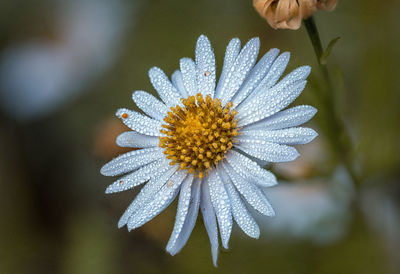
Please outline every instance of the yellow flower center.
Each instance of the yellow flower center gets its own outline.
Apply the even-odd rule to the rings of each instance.
[[[213,99],[208,95],[204,98],[200,93],[185,99],[181,99],[183,106],[171,107],[171,110],[164,119],[165,123],[161,132],[165,135],[160,138],[159,146],[165,148],[164,153],[167,158],[171,160],[170,165],[179,164],[181,169],[186,169],[191,173],[201,178],[208,174],[209,170],[225,157],[225,153],[233,147],[233,138],[238,135],[237,128],[237,119],[234,118],[237,112],[231,109],[232,105],[231,101],[222,108],[220,99]]]

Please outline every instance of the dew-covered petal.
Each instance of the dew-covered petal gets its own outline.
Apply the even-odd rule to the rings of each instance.
[[[187,92],[188,96],[193,96],[198,93],[198,90],[196,77],[196,65],[192,59],[188,58],[182,58],[180,61],[180,69],[182,74],[183,82],[185,89]]]
[[[250,93],[248,97],[243,100],[239,105],[238,109],[249,104],[251,101],[258,100],[254,98],[261,95],[261,94],[266,95],[270,93],[269,89],[275,85],[285,70],[290,58],[290,52],[284,52],[275,59],[268,72],[255,89]]]
[[[296,69],[283,78],[278,84],[270,88],[263,89],[258,92],[257,90],[242,103],[237,108],[238,113],[237,117],[240,121],[240,126],[242,126],[261,120],[279,111],[294,101],[304,88],[306,83],[305,79],[306,79],[310,72],[310,67],[304,66]]]
[[[184,179],[188,180],[192,180],[193,175],[187,175],[186,171],[181,170],[176,172],[175,172],[173,176],[169,179],[167,183],[163,185],[159,191],[141,208],[137,211],[129,218],[127,226],[129,231],[141,226],[146,223],[152,219],[164,210],[175,198]]]
[[[154,175],[148,183],[143,187],[139,193],[132,202],[121,217],[118,223],[118,227],[120,228],[128,223],[129,219],[135,212],[146,204],[148,200],[152,199],[154,196],[160,189],[170,178],[177,170],[179,168],[176,166],[172,166],[172,167],[168,165],[164,168],[162,168],[154,172]]]
[[[209,186],[211,199],[217,218],[220,230],[222,242],[223,247],[227,250],[232,228],[232,220],[230,204],[228,195],[220,178],[216,170],[211,170],[208,177],[208,182]]]
[[[167,106],[174,106],[178,104],[179,102],[180,94],[176,88],[174,87],[165,74],[161,69],[157,67],[154,67],[149,70],[149,74],[150,80],[153,86],[158,93],[160,97]]]
[[[164,157],[161,147],[151,147],[153,148],[148,148],[132,151],[121,155],[112,160],[103,166],[100,171],[102,175],[107,176],[114,176],[126,173],[134,170],[142,166]]]
[[[290,52],[284,52],[275,59],[267,73],[264,77],[253,90],[239,105],[238,109],[248,105],[250,100],[254,100],[254,97],[259,96],[262,94],[268,94],[271,87],[273,87],[282,75],[286,68],[289,62],[290,56]]]
[[[243,127],[243,130],[250,130],[259,129],[272,130],[298,126],[308,121],[315,115],[317,111],[314,107],[306,105],[300,105],[278,112],[273,115],[255,123]]]
[[[229,177],[226,173],[224,168],[220,168],[219,173],[221,177],[224,182],[224,185],[229,197],[233,216],[236,222],[243,231],[248,235],[253,238],[258,238],[260,234],[259,228],[257,224],[251,215],[246,208],[246,207],[239,194],[233,185]]]
[[[169,167],[167,159],[160,159],[149,164],[144,166],[137,170],[117,180],[112,184],[108,186],[105,192],[107,194],[119,192],[127,190],[139,185],[147,181],[154,176],[155,171],[162,169],[165,170]]]
[[[259,84],[264,78],[268,72],[272,64],[278,55],[280,50],[274,48],[268,51],[260,60],[254,67],[250,72],[248,77],[245,80],[243,84],[235,95],[232,101],[234,108],[242,102]]]
[[[259,101],[255,101],[250,105],[248,110],[243,110],[239,111],[238,116],[239,121],[238,124],[240,127],[256,122],[274,114],[279,111],[286,107],[291,103],[298,97],[305,87],[307,82],[306,80],[303,80],[290,85],[278,85],[272,88],[277,93],[268,97],[262,96]]]
[[[222,105],[224,105],[231,100],[240,87],[250,71],[256,62],[260,44],[259,38],[252,38],[243,48],[238,56],[235,61],[224,81],[221,85],[221,88],[218,96],[221,100]]]
[[[195,179],[192,184],[191,189],[191,196],[188,211],[182,228],[174,244],[170,246],[169,244],[166,251],[173,255],[177,254],[183,247],[186,243],[196,223],[197,218],[199,210],[200,202],[200,191],[201,181]]]
[[[161,136],[160,132],[162,123],[159,121],[153,119],[146,116],[130,110],[124,108],[117,110],[116,116],[120,118],[123,122],[126,125],[133,130],[137,132],[145,135],[154,136]]]
[[[257,130],[241,131],[241,135],[237,137],[237,140],[247,140],[251,139],[255,140],[262,140],[275,143],[281,144],[292,145],[305,144],[311,142],[318,134],[314,130],[310,128],[300,127],[289,128],[276,130],[267,130],[261,129]]]
[[[238,143],[236,147],[248,154],[252,156],[268,162],[287,162],[295,160],[299,155],[299,154],[295,148],[290,146],[273,143],[261,140],[253,139],[237,139]]]
[[[186,218],[189,208],[191,197],[191,187],[193,180],[193,176],[188,176],[188,177],[182,184],[179,197],[178,207],[173,230],[166,248],[167,251],[171,249],[175,244],[182,230],[184,224],[186,220]]]
[[[188,97],[183,81],[182,73],[178,70],[176,70],[172,75],[171,77],[172,83],[177,89],[179,92],[181,97],[184,98]]]
[[[116,140],[117,145],[121,147],[142,148],[153,147],[158,146],[159,142],[159,138],[154,136],[151,136],[140,134],[136,132],[130,131],[126,131],[128,132],[124,132],[117,137]]]
[[[156,120],[163,121],[163,119],[166,115],[168,109],[165,104],[161,102],[152,95],[144,91],[136,91],[132,94],[132,98],[136,105],[145,113]]]
[[[236,222],[243,231],[250,237],[258,239],[260,234],[259,228],[256,222],[247,209],[245,205],[236,190],[232,184],[227,184],[226,188],[230,198],[232,206],[232,212]]]
[[[218,250],[219,245],[218,238],[218,231],[215,213],[211,200],[209,187],[207,183],[203,182],[201,185],[201,200],[200,207],[202,212],[204,224],[205,226],[210,240],[212,257],[214,266],[217,266]]]
[[[277,180],[274,174],[262,168],[255,162],[244,155],[233,150],[230,150],[226,155],[226,160],[235,170],[238,174],[247,180],[249,180],[257,184],[262,187],[269,187],[277,185]]]
[[[231,71],[236,59],[240,52],[241,47],[241,43],[239,39],[237,38],[233,38],[229,43],[226,49],[223,66],[222,70],[216,89],[214,97],[218,99],[222,89],[223,88],[225,88],[226,82],[227,77],[232,73]]]
[[[230,165],[226,163],[222,163],[223,167],[235,186],[239,192],[250,205],[256,210],[262,214],[268,216],[274,216],[275,214],[273,209],[262,191],[255,185],[247,181],[242,177],[236,173]]]
[[[195,53],[195,58],[197,70],[196,75],[197,73],[198,92],[202,92],[203,96],[210,94],[212,98],[214,95],[216,76],[215,58],[213,49],[207,37],[202,35],[198,38]]]
[[[267,74],[259,84],[257,88],[266,89],[264,88],[269,88],[276,84],[279,79],[282,75],[286,68],[290,59],[290,52],[284,52],[276,58],[272,65],[271,65],[270,69]]]
[[[240,108],[244,108],[245,110],[245,105],[249,103],[253,100],[260,100],[256,98],[270,97],[275,95],[280,91],[272,88],[276,83],[275,79],[273,83],[268,83],[263,85],[261,82],[258,86],[250,96],[248,97]],[[277,85],[281,85],[288,86],[294,83],[298,82],[302,80],[306,80],[311,71],[311,66],[300,66],[292,71],[281,80],[279,82]]]

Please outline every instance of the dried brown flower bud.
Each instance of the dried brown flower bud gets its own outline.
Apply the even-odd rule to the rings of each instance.
[[[335,7],[337,3],[337,0],[253,0],[253,4],[255,8],[259,13],[262,17],[266,19],[270,26],[276,29],[290,29],[294,30],[298,29],[301,25],[302,19],[306,19],[318,10],[332,11]]]

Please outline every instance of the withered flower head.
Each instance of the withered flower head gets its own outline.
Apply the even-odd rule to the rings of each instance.
[[[275,29],[290,29],[294,30],[298,29],[301,25],[302,19],[306,19],[318,10],[332,11],[335,7],[337,3],[337,0],[253,0],[253,4],[255,8],[263,18],[265,18],[271,27]]]

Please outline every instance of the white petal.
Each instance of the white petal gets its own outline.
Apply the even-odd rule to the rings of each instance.
[[[191,197],[191,186],[193,181],[193,177],[188,178],[192,180],[190,180],[186,179],[182,184],[180,192],[179,200],[178,205],[173,231],[167,245],[167,251],[171,249],[175,244],[177,239],[180,234],[184,224],[186,220],[186,218],[189,208]]]
[[[219,245],[218,238],[218,231],[215,213],[211,200],[209,186],[204,180],[201,185],[201,203],[200,205],[203,217],[204,224],[206,228],[210,241],[211,246],[211,250],[214,266],[217,266],[218,250]]]
[[[265,94],[267,90],[274,86],[281,76],[286,68],[287,65],[290,59],[290,53],[288,52],[284,52],[275,59],[268,72],[262,80],[255,89],[251,92],[247,98],[240,103],[240,106],[248,104],[249,100],[253,99],[253,98],[261,93]]]
[[[132,131],[128,131],[119,135],[116,140],[117,145],[121,147],[141,148],[152,147],[158,146],[159,142],[159,138],[157,137],[140,134]]]
[[[241,104],[237,108],[238,114],[237,118],[239,119],[250,116],[255,116],[266,115],[259,118],[259,117],[254,121],[257,121],[271,115],[280,110],[292,102],[300,93],[305,88],[300,86],[303,82],[305,86],[306,81],[304,81],[310,73],[310,66],[303,66],[294,70],[281,80],[278,84],[273,87],[259,87]],[[265,114],[259,110],[264,110]]]
[[[161,136],[160,129],[161,131],[161,122],[153,119],[146,116],[130,110],[126,109],[122,108],[124,109],[119,109],[115,115],[121,119],[122,119],[123,123],[133,130],[137,132],[145,135],[154,136]],[[124,118],[125,115],[127,115],[127,118]]]
[[[236,190],[232,184],[228,184],[227,189],[231,202],[232,206],[232,210],[235,220],[241,229],[250,237],[258,239],[260,234],[260,230],[256,222],[246,208],[246,207]]]
[[[178,104],[179,102],[180,95],[176,88],[174,87],[165,74],[161,69],[157,67],[154,67],[149,70],[149,74],[150,80],[153,86],[158,93],[160,97],[167,106],[174,106]]]
[[[179,70],[176,70],[172,75],[171,77],[172,83],[177,89],[180,93],[180,96],[183,98],[189,97],[188,96],[184,86],[182,74]]]
[[[253,208],[262,214],[269,216],[273,216],[275,215],[274,211],[272,207],[266,198],[263,192],[255,185],[247,181],[237,174],[232,168],[229,164],[223,163],[222,164],[225,170],[231,179],[233,183],[239,192]]]
[[[314,107],[306,105],[299,105],[279,112],[269,117],[255,123],[243,127],[243,130],[264,129],[268,130],[281,129],[289,127],[293,127],[298,126],[308,121],[315,115],[317,111]]]
[[[306,80],[304,80],[288,85],[278,85],[272,88],[275,94],[270,94],[270,96],[260,96],[259,100],[255,100],[249,105],[247,110],[240,110],[237,117],[239,120],[238,124],[240,127],[256,122],[274,114],[279,111],[286,107],[291,103],[298,97],[305,87],[307,82]]]
[[[214,52],[210,43],[207,37],[202,35],[198,38],[195,53],[195,58],[197,70],[196,74],[197,74],[198,92],[202,92],[203,96],[210,94],[213,98],[215,89],[216,73]]]
[[[217,86],[214,98],[219,98],[219,96],[223,87],[225,88],[226,83],[226,79],[229,74],[231,74],[232,67],[235,62],[236,59],[240,52],[241,47],[241,43],[239,39],[237,38],[233,38],[229,43],[226,49],[223,66],[222,70]]]
[[[158,192],[154,195],[150,199],[144,206],[137,211],[129,218],[127,226],[129,231],[141,226],[151,220],[169,206],[169,205],[175,198],[178,192],[182,182],[186,177],[186,180],[192,180],[192,175],[187,175],[185,170],[180,170],[175,173],[169,180],[166,184],[164,184]]]
[[[229,198],[227,193],[217,171],[212,170],[208,177],[208,181],[210,192],[211,199],[217,218],[220,230],[222,242],[223,247],[227,250],[232,228],[232,220],[230,204]]]
[[[219,172],[224,182],[224,185],[229,197],[233,215],[236,222],[243,231],[248,235],[253,238],[258,238],[260,234],[259,228],[257,224],[251,215],[248,211],[239,194],[233,185],[231,180],[227,174],[224,168],[219,168]]]
[[[290,59],[290,52],[285,52],[278,56],[275,60],[270,69],[268,73],[264,78],[259,84],[260,85],[256,88],[259,88],[263,89],[271,87],[276,84],[279,79],[282,75],[285,70]]]
[[[259,100],[262,98],[268,98],[274,96],[280,92],[282,86],[286,87],[292,85],[290,84],[296,83],[307,78],[310,73],[311,69],[309,66],[302,66],[297,68],[284,77],[277,85],[264,85],[260,84],[246,99],[238,108],[238,110],[244,110],[248,109],[248,105],[255,101]]]
[[[299,154],[295,148],[290,146],[284,145],[268,142],[262,140],[248,139],[236,139],[240,143],[235,146],[243,151],[252,156],[268,162],[286,162],[295,160],[299,155]]]
[[[172,255],[177,254],[183,247],[186,243],[196,223],[197,218],[199,210],[200,202],[200,191],[201,181],[195,179],[192,184],[191,191],[191,197],[188,212],[186,216],[185,221],[182,228],[180,233],[177,238],[174,245],[170,246],[167,246],[167,251]]]
[[[188,94],[188,96],[192,96],[198,93],[199,91],[197,86],[196,73],[196,66],[193,60],[189,58],[182,58],[180,61],[180,67],[182,75],[184,87]]]
[[[132,98],[136,105],[144,112],[151,117],[162,122],[168,110],[168,109],[165,104],[161,102],[152,95],[144,91],[136,91],[132,94]]]
[[[224,105],[231,100],[232,96],[233,97],[240,87],[256,61],[260,45],[259,38],[253,38],[245,45],[235,61],[234,65],[231,67],[231,71],[229,71],[227,76],[222,84],[220,92],[218,96],[221,100],[222,105]]]
[[[169,167],[167,159],[163,158],[144,166],[137,170],[117,180],[112,184],[108,186],[105,192],[107,194],[119,192],[127,190],[139,185],[147,181],[154,176],[155,172],[161,169],[165,170]]]
[[[226,160],[235,170],[241,176],[247,180],[250,180],[263,187],[269,187],[273,186],[277,184],[277,180],[274,174],[260,167],[258,164],[247,157],[235,151],[231,150],[226,154]]]
[[[264,129],[257,130],[241,131],[241,135],[237,137],[237,140],[256,139],[274,143],[290,145],[305,144],[310,142],[318,135],[313,129],[301,127],[295,127],[291,128],[276,130],[262,130]]]
[[[267,74],[254,90],[249,94],[250,95],[241,102],[238,109],[248,105],[252,101],[259,99],[253,99],[261,94],[266,95],[270,94],[269,89],[274,86],[285,70],[290,58],[290,52],[285,52],[278,56],[275,60]]]
[[[127,172],[132,171],[142,166],[164,157],[161,147],[154,147],[152,148],[148,148],[132,151],[121,155],[112,160],[103,166],[100,171],[102,175],[107,176],[114,176],[122,174]]]
[[[171,177],[177,170],[179,166],[171,166],[167,165],[164,167],[160,168],[160,170],[154,171],[154,175],[148,183],[143,187],[139,193],[132,202],[121,217],[118,223],[118,227],[120,228],[128,223],[130,217],[139,209],[145,205],[148,201],[154,197],[154,196],[160,189]]]
[[[259,84],[264,78],[268,72],[273,62],[279,54],[279,49],[271,49],[265,54],[251,71],[249,75],[232,100],[234,108],[242,102]]]

